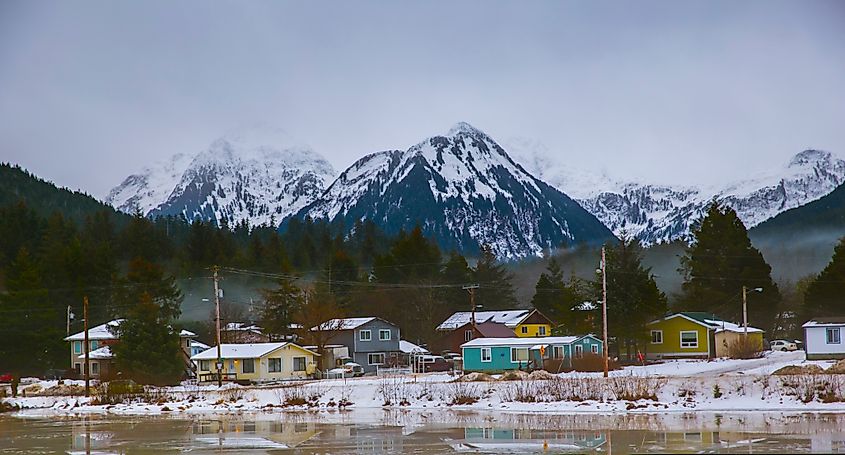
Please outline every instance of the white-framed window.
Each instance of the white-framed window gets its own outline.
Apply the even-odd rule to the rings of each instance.
[[[663,331],[661,330],[651,330],[651,344],[662,344],[663,342]]]
[[[371,330],[360,330],[359,333],[359,341],[371,341]]]
[[[576,358],[580,358],[583,357],[583,346],[579,344],[575,344],[577,345],[574,345],[575,351],[575,356]]]
[[[553,358],[558,359],[562,359],[564,356],[564,350],[563,346],[553,346],[552,349]]]
[[[599,350],[599,346],[596,344],[592,344],[591,347],[591,352],[594,354],[598,354]]]
[[[368,355],[368,364],[371,365],[383,365],[385,357],[384,353],[371,353],[369,354]]]
[[[73,344],[73,352],[76,354],[80,354],[82,351],[82,342],[80,341],[74,341]]]
[[[391,340],[391,330],[389,329],[380,329],[379,332],[379,340],[382,341],[387,341]]]
[[[528,327],[526,326],[522,326],[521,329],[521,333],[523,334],[527,334],[528,332]]]
[[[268,358],[268,373],[277,373],[282,371],[282,359],[280,358]]]
[[[91,351],[96,350],[99,346],[99,342],[96,340],[92,340],[94,341],[90,341],[90,349]]]
[[[826,344],[841,344],[841,332],[840,328],[826,328]]]
[[[243,359],[242,364],[242,372],[245,374],[254,373],[255,371],[255,366],[254,359]]]
[[[511,362],[513,363],[524,362],[528,362],[529,358],[529,352],[528,348],[511,348]]]
[[[97,362],[92,362],[91,365],[91,374],[96,375],[100,374],[99,373],[99,363]]]
[[[466,342],[471,341],[473,336],[473,331],[471,330],[466,330],[464,336]]]
[[[546,327],[544,326],[540,326],[538,329],[538,335],[541,336],[545,336],[546,334]]]
[[[293,371],[297,372],[302,371],[306,371],[306,357],[293,357]]]
[[[698,348],[698,331],[680,331],[680,348]]]
[[[202,371],[210,371],[210,361],[208,360],[200,360],[199,363],[199,370]]]
[[[481,348],[481,362],[491,362],[492,360],[492,352],[491,348],[487,347],[488,348]]]

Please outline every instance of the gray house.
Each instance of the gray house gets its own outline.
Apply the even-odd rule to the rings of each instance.
[[[395,366],[400,360],[400,329],[395,325],[378,317],[364,317],[360,318],[332,319],[310,329],[313,331],[328,330],[338,333],[331,337],[331,344],[346,346],[352,361],[361,365],[365,372],[374,372],[379,367]]]

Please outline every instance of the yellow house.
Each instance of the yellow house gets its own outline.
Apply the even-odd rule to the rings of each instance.
[[[552,324],[550,320],[536,309],[529,312],[528,314],[518,321],[513,329],[517,337],[539,337],[550,336]]]
[[[228,344],[221,344],[222,375],[225,380],[231,380],[259,382],[312,377],[316,370],[318,353],[309,350],[290,342],[280,342],[276,343]],[[196,364],[198,378],[202,381],[211,381],[216,380],[218,349],[214,346],[192,357],[191,360]]]
[[[649,339],[646,346],[646,356],[651,359],[672,358],[706,358],[727,356],[730,343],[744,335],[744,328],[732,322],[725,321],[709,313],[701,312],[678,312],[648,323]],[[762,349],[762,342],[763,330],[752,327],[748,327],[748,337],[754,342],[759,342]]]

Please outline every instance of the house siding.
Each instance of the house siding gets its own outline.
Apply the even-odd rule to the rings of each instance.
[[[235,373],[238,380],[263,381],[303,378],[308,378],[307,370],[308,365],[316,363],[318,357],[296,345],[286,345],[272,351],[260,357],[252,358],[254,365],[254,373],[243,373],[244,359],[233,359],[223,358],[224,373]],[[199,376],[214,372],[216,360],[208,360],[209,369],[201,369],[202,362],[195,361]],[[306,371],[293,371],[294,357],[305,357]],[[269,358],[281,358],[281,372],[269,372]]]
[[[352,329],[341,331],[338,335],[329,340],[329,344],[337,344],[346,346],[353,362],[360,364],[365,372],[375,372],[379,365],[369,365],[368,354],[373,353],[385,353],[385,364],[390,363],[392,358],[398,361],[399,343],[401,335],[400,329],[392,323],[379,319],[375,319]],[[390,330],[390,340],[379,340],[379,332],[383,329]],[[360,341],[360,334],[361,330],[369,330],[371,334],[370,341]],[[334,368],[334,365],[323,365],[324,368]]]
[[[646,353],[648,358],[678,358],[689,357],[706,358],[710,356],[710,330],[706,327],[680,316],[655,321],[647,325]],[[698,333],[698,346],[694,348],[681,348],[681,332],[694,331]],[[651,330],[661,330],[663,334],[662,344],[655,344],[651,342]]]
[[[845,358],[845,325],[835,327],[830,326],[804,327],[804,340],[807,359],[812,360],[837,359],[841,359]],[[826,331],[829,328],[839,328],[840,332],[840,344],[827,344]]]
[[[502,346],[468,347],[462,348],[463,365],[464,371],[497,372],[520,369],[527,369],[529,362],[511,362],[511,347],[528,348],[532,346],[522,345],[515,346],[503,345]],[[563,347],[563,360],[567,365],[571,365],[571,361],[576,345],[582,346],[584,354],[591,352],[592,346],[596,346],[598,353],[602,353],[602,342],[593,336],[589,335],[576,339],[572,343],[562,344],[550,344],[545,351],[545,355],[541,358],[539,350],[529,350],[529,359],[535,361],[530,364],[534,368],[543,364],[543,360],[551,359],[555,346]],[[481,362],[481,349],[490,347],[492,360],[488,362]],[[538,345],[542,343],[538,339]]]

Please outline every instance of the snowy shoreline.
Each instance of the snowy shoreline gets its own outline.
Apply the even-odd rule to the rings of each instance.
[[[615,371],[605,380],[600,373],[563,373],[542,379],[498,380],[475,382],[456,382],[454,377],[444,373],[295,382],[275,385],[239,386],[228,384],[219,389],[213,385],[188,385],[150,389],[142,395],[130,397],[31,396],[3,399],[6,404],[20,408],[19,415],[75,415],[84,414],[155,415],[305,412],[330,413],[346,410],[359,411],[494,411],[498,413],[524,413],[554,415],[573,414],[662,414],[700,412],[721,413],[769,412],[820,413],[845,413],[845,375],[837,374],[774,376],[773,371],[789,365],[829,367],[833,362],[807,362],[801,353],[773,353],[761,360],[675,361]],[[58,381],[42,381],[32,385],[22,386],[22,390],[48,392]],[[65,385],[78,386],[80,381],[65,381]]]

